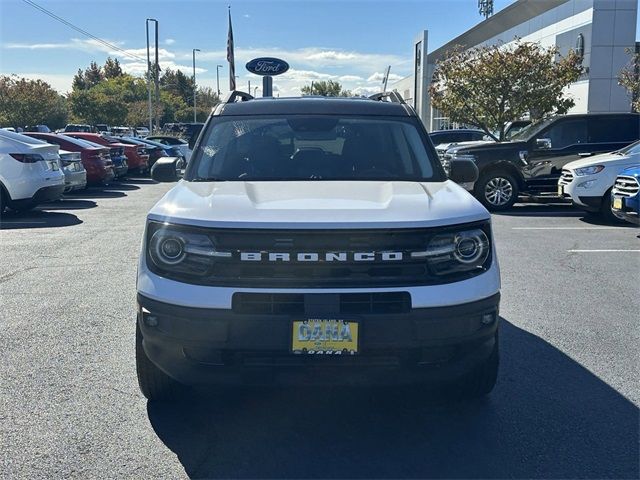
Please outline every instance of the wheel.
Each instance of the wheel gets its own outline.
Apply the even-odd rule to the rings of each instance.
[[[498,335],[496,331],[494,347],[489,357],[483,362],[467,374],[456,380],[450,387],[450,393],[452,397],[459,400],[480,398],[490,393],[496,384],[499,367],[499,350]]]
[[[608,223],[621,223],[624,221],[615,216],[612,210],[611,192],[611,188],[604,194],[600,209],[600,214],[604,220]]]
[[[7,195],[1,187],[0,189],[0,215],[2,215],[6,209],[7,208],[8,200]]]
[[[142,334],[139,326],[136,322],[136,363],[137,377],[140,390],[147,399],[158,401],[169,400],[177,398],[181,392],[181,385],[163,372],[147,357],[142,344]]]
[[[518,199],[519,189],[516,179],[509,173],[502,171],[493,171],[481,175],[474,188],[474,193],[477,199],[490,211],[501,211],[511,208]]]

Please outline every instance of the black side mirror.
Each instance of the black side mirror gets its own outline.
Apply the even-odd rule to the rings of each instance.
[[[151,178],[156,181],[161,182],[174,182],[182,178],[182,174],[184,167],[184,163],[180,157],[160,157],[154,164],[151,169]]]
[[[475,162],[471,160],[455,159],[450,162],[450,171],[449,178],[456,183],[471,183],[476,182],[479,176],[479,172]]]

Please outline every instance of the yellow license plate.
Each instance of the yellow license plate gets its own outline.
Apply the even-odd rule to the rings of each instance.
[[[293,321],[292,326],[292,352],[296,354],[306,354],[353,355],[358,353],[358,344],[359,324],[354,321],[350,321],[335,319],[309,319],[300,321]]]
[[[562,197],[564,192],[563,191],[563,187],[564,186],[560,185],[558,187],[558,196]]]
[[[623,208],[623,203],[621,198],[614,198],[613,203],[613,209],[620,210]]]

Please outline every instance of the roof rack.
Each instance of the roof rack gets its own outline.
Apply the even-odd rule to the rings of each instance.
[[[248,101],[254,99],[254,97],[248,93],[234,90],[234,91],[229,92],[229,93],[223,103],[227,104],[230,103],[234,103],[239,100],[240,101]]]
[[[374,94],[368,97],[370,99],[376,101],[387,101],[395,103],[405,104],[405,101],[399,93],[395,91],[390,91],[386,92],[382,92]]]

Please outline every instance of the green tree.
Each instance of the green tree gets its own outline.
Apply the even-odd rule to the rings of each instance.
[[[84,77],[85,84],[86,88],[90,88],[100,83],[104,79],[104,75],[101,67],[97,65],[96,61],[92,61],[89,67],[85,70]]]
[[[86,81],[85,83],[84,73],[82,69],[78,69],[76,75],[74,75],[72,83],[72,90],[83,90],[87,88]]]
[[[301,90],[302,94],[307,95],[334,96],[348,97],[353,95],[350,90],[343,90],[342,85],[338,82],[331,80],[326,81],[315,81],[308,85],[302,87]]]
[[[580,57],[572,50],[563,58],[556,47],[544,48],[538,44],[519,40],[511,45],[495,45],[478,47],[466,50],[459,47],[448,53],[437,63],[429,93],[433,106],[453,121],[475,126],[492,136],[497,132],[497,138],[503,141],[506,122],[517,120],[528,114],[535,122],[552,113],[566,113],[574,104],[574,100],[566,95],[565,87],[578,80],[583,70]]]
[[[64,97],[60,95],[47,83],[41,80],[31,80],[18,77],[14,75],[10,76],[0,76],[0,124],[16,127],[22,127],[30,125],[43,124],[47,125],[51,128],[59,128],[65,125],[67,121],[67,111]]]
[[[636,112],[640,112],[640,53],[632,54],[631,59],[625,67],[621,71],[618,78],[618,83],[627,90],[630,96],[632,109]]]
[[[181,70],[172,70],[167,67],[160,78],[160,86],[163,90],[181,98],[187,105],[193,106],[193,97],[194,87],[193,78],[184,74]]]
[[[113,59],[109,56],[106,61],[103,69],[104,73],[104,77],[107,79],[115,78],[123,75],[123,71],[117,58]]]

